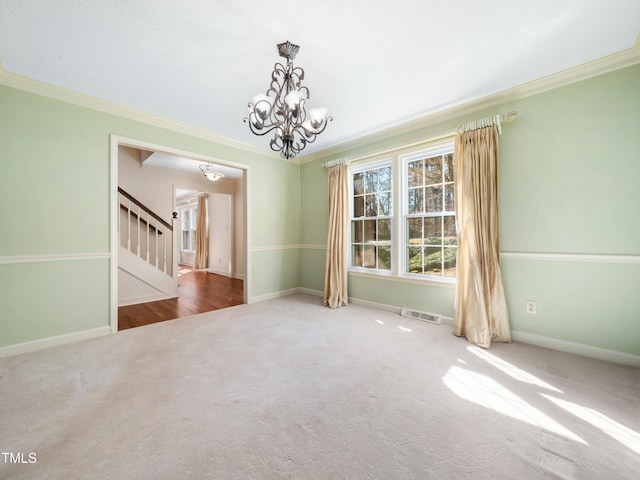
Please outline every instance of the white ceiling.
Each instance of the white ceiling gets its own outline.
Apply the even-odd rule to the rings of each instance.
[[[193,126],[268,149],[268,138],[252,136],[244,120],[247,104],[255,93],[267,91],[273,64],[279,61],[275,44],[288,40],[302,46],[294,63],[306,70],[305,83],[311,91],[310,106],[326,106],[335,120],[305,153],[316,151],[583,64],[632,47],[640,31],[640,0],[271,0],[161,0],[0,0],[0,57],[4,70]]]
[[[200,166],[211,163],[202,161],[178,156],[161,152],[154,152],[142,162],[145,165],[150,165],[155,166],[188,172],[202,174]],[[228,179],[237,179],[243,177],[243,171],[240,169],[226,166],[219,163],[213,163],[216,171],[223,174]]]

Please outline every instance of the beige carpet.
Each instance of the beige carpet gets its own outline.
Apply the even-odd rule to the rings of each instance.
[[[638,479],[640,473],[640,370],[521,344],[499,345],[483,351],[452,335],[450,326],[438,326],[355,305],[333,311],[322,306],[320,298],[301,294],[253,305],[247,305],[121,332],[116,335],[0,360],[0,479],[338,479]]]

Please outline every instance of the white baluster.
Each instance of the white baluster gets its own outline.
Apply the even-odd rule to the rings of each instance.
[[[156,268],[159,268],[158,257],[158,239],[159,235],[158,230],[159,223],[158,221],[154,219],[155,221],[155,264]]]
[[[127,212],[127,248],[130,252],[131,250],[131,219],[130,215],[131,211],[131,202],[129,199],[128,203]]]
[[[141,238],[140,231],[140,208],[141,207],[137,206],[137,256],[140,257],[141,251],[140,243]]]
[[[150,217],[148,213],[147,212],[146,232],[146,260],[149,264],[150,258],[150,238],[149,229]]]

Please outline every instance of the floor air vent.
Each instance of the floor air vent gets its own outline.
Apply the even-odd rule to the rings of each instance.
[[[437,315],[425,312],[410,309],[403,307],[400,315],[411,318],[436,324],[440,324],[441,322],[440,317]]]

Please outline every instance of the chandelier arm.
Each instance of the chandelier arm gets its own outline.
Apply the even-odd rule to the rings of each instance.
[[[269,133],[280,126],[277,123],[273,123],[269,125],[265,125],[265,130],[261,129],[259,130],[255,129],[250,120],[250,118],[245,117],[243,120],[246,124],[247,122],[252,133],[258,136],[263,136]]]

